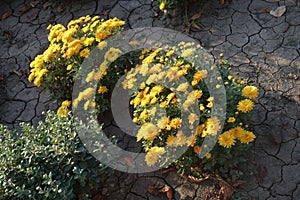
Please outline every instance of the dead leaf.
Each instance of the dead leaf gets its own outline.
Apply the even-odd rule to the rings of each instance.
[[[30,6],[26,6],[19,10],[19,14],[22,15],[32,8],[32,6],[28,5]]]
[[[15,70],[13,72],[20,77],[22,76],[22,73],[19,72]]]
[[[155,196],[156,196],[161,193],[165,193],[166,197],[167,195],[168,200],[172,200],[173,198],[171,187],[167,185],[165,185],[161,188],[161,190],[159,186],[147,186],[147,192]]]
[[[277,8],[270,11],[270,14],[273,16],[277,17],[281,17],[286,11],[286,6],[281,6]]]
[[[223,200],[230,200],[232,196],[234,193],[234,188],[228,183],[223,179],[221,177],[218,173],[216,173],[216,177],[219,183],[221,190],[220,188],[221,195]]]
[[[229,183],[234,187],[237,187],[241,185],[246,183],[246,181],[238,179],[234,180]]]
[[[225,0],[220,0],[220,4],[223,5],[225,2]]]
[[[193,28],[198,29],[196,30],[201,30],[201,27],[195,23],[192,23],[191,26]]]
[[[201,13],[197,13],[193,15],[190,19],[191,20],[196,20],[200,18],[201,17]]]
[[[30,6],[34,8],[35,7],[40,3],[39,1],[35,1],[31,3],[30,2]]]
[[[2,17],[3,20],[6,19],[12,15],[12,12],[7,12],[3,14]]]
[[[135,168],[136,167],[134,161],[131,157],[124,157],[124,160],[127,165],[132,168]]]
[[[261,11],[264,13],[269,13],[270,11],[271,10],[265,9]]]
[[[161,192],[165,193],[168,199],[168,200],[172,200],[173,197],[171,196],[173,196],[172,193],[171,187],[167,185],[165,185],[161,190]]]
[[[159,173],[162,174],[167,174],[171,172],[176,170],[176,168],[175,167],[171,167],[169,168],[164,170]]]
[[[210,178],[210,176],[206,176],[202,178],[197,178],[193,176],[188,176],[188,179],[193,182],[195,183],[199,183],[204,181]]]
[[[182,31],[186,33],[189,33],[190,32],[190,28],[186,26],[182,28]]]

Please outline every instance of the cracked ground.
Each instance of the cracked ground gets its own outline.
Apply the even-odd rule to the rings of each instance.
[[[256,140],[249,154],[249,164],[242,167],[255,173],[251,176],[245,177],[246,182],[239,189],[243,199],[272,199],[277,200],[300,199],[300,47],[300,2],[296,0],[233,0],[222,5],[217,1],[198,1],[194,0],[188,5],[189,15],[201,12],[202,16],[196,22],[201,26],[201,30],[191,30],[190,36],[198,40],[218,61],[220,53],[224,53],[224,58],[228,60],[232,67],[235,74],[249,83],[259,87],[260,93],[255,110],[250,122],[257,136]],[[104,18],[118,17],[126,22],[125,29],[144,27],[163,27],[181,31],[185,14],[183,9],[177,9],[168,17],[158,10],[158,3],[150,0],[98,0],[55,1],[48,3],[42,0],[35,6],[23,13],[19,11],[33,2],[26,0],[1,1],[0,14],[11,13],[9,17],[1,19],[0,30],[0,121],[13,129],[19,129],[19,122],[27,122],[35,125],[42,117],[42,112],[50,109],[54,110],[58,107],[50,98],[46,92],[41,91],[28,81],[29,64],[37,54],[42,53],[48,46],[46,27],[50,24],[60,23],[66,25],[69,20],[85,15],[99,15]],[[202,184],[192,183],[172,173],[164,174],[160,172],[145,174],[133,175],[116,172],[114,176],[110,178],[104,191],[109,199],[166,199],[166,196],[156,196],[146,193],[146,186],[152,184],[167,184],[171,186],[175,199],[211,199],[207,196],[214,188],[214,184],[208,181]],[[288,8],[282,17],[275,17],[263,11],[266,9],[271,10],[283,5]]]

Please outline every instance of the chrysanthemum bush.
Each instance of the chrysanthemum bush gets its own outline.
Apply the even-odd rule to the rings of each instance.
[[[77,133],[76,126],[71,115],[67,117],[62,117],[57,115],[52,111],[46,113],[45,122],[40,122],[37,128],[27,124],[21,124],[22,129],[22,133],[17,133],[8,129],[8,128],[0,124],[0,140],[1,144],[0,149],[0,199],[88,199],[98,192],[101,179],[108,174],[107,168],[87,152],[82,143]]]
[[[55,99],[58,99],[60,103],[66,99],[71,99],[73,83],[79,68],[83,61],[91,53],[89,52],[99,44],[101,47],[101,42],[108,38],[108,37],[117,33],[125,22],[116,18],[104,20],[97,16],[92,17],[88,15],[75,20],[71,20],[66,27],[62,24],[50,25],[46,28],[50,31],[48,38],[50,43],[47,49],[41,54],[36,56],[34,60],[30,64],[31,69],[28,80],[37,86],[49,91]]]
[[[159,165],[163,166],[167,163],[173,162],[179,173],[200,176],[205,172],[213,172],[217,169],[223,176],[236,177],[242,174],[236,169],[240,163],[245,161],[244,154],[249,147],[251,142],[255,139],[255,135],[247,125],[247,117],[254,106],[254,102],[258,95],[257,87],[246,84],[242,81],[230,75],[230,65],[224,60],[214,66],[209,66],[198,69],[189,60],[197,59],[196,50],[202,48],[191,43],[180,42],[178,46],[154,49],[148,48],[126,54],[117,59],[122,52],[118,49],[112,47],[106,52],[104,61],[97,70],[88,73],[85,81],[97,80],[99,83],[96,89],[91,87],[84,89],[72,103],[74,107],[83,106],[85,111],[90,107],[96,107],[101,112],[109,108],[112,90],[117,80],[125,73],[125,78],[122,82],[122,87],[133,92],[130,103],[134,111],[132,115],[132,121],[141,127],[136,135],[137,142],[142,141],[143,147],[146,153],[145,162],[150,166]],[[227,97],[227,103],[225,123],[222,130],[221,120],[216,116],[212,116],[212,111],[217,97],[211,96],[206,83],[211,81],[211,73],[218,70],[221,74],[214,78],[224,84]],[[202,143],[206,137],[215,136],[221,131],[216,144],[210,153],[206,154],[204,158],[199,158],[202,148]],[[167,152],[168,147],[175,149],[183,146],[188,146],[187,151],[177,159]],[[187,120],[190,131],[195,130],[192,134],[182,131],[183,120]],[[219,84],[215,84],[213,89],[217,91],[223,87]],[[88,99],[96,93],[96,101],[92,102]],[[124,65],[124,60],[131,58],[130,65]],[[189,113],[186,119],[182,119],[182,112]],[[176,50],[182,53],[179,55],[175,54]],[[107,67],[108,61],[113,63]]]

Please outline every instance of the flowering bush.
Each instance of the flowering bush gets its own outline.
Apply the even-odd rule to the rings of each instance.
[[[71,99],[71,96],[74,79],[80,66],[85,58],[91,53],[89,52],[99,44],[101,47],[101,42],[111,35],[113,35],[119,31],[121,26],[126,23],[116,18],[105,20],[100,20],[98,16],[93,17],[85,16],[78,19],[70,21],[66,27],[60,24],[53,25],[49,25],[47,29],[50,30],[48,37],[50,43],[48,48],[40,55],[37,55],[34,60],[30,64],[31,69],[28,80],[37,86],[49,90],[54,98],[59,100],[60,102],[67,99]]]
[[[254,106],[254,102],[258,95],[258,89],[254,86],[247,85],[241,80],[236,79],[230,74],[229,66],[226,61],[222,61],[215,66],[209,66],[209,68],[198,69],[186,58],[198,59],[195,50],[202,47],[189,43],[182,42],[176,47],[170,47],[153,49],[149,48],[134,52],[117,58],[121,51],[115,48],[110,48],[105,54],[105,59],[101,66],[98,70],[88,73],[85,81],[99,80],[95,103],[88,100],[97,90],[91,88],[87,88],[80,92],[77,98],[73,100],[73,106],[78,107],[80,102],[85,110],[89,107],[96,107],[101,112],[109,108],[112,90],[117,80],[125,73],[125,79],[121,82],[124,89],[133,91],[130,103],[133,109],[132,121],[141,127],[136,136],[138,141],[142,141],[143,147],[146,153],[145,162],[150,166],[159,165],[163,166],[174,161],[179,173],[190,174],[197,177],[203,172],[213,171],[217,169],[225,176],[238,176],[239,172],[235,169],[239,163],[245,161],[243,154],[255,138],[255,134],[248,130],[248,125],[246,124],[247,116]],[[224,83],[227,97],[226,119],[223,129],[220,119],[216,116],[212,116],[212,110],[217,100],[215,96],[211,96],[205,81],[211,81],[211,73],[219,70],[220,76],[215,78]],[[204,158],[199,158],[205,137],[216,136],[219,131],[223,132],[217,137],[217,143],[210,153],[206,154]],[[167,148],[177,149],[188,145],[187,151],[178,159],[168,153]],[[186,133],[180,129],[184,126],[182,116],[182,112],[187,112],[187,126],[192,134]],[[123,62],[131,57],[132,64],[128,66]],[[223,87],[216,83],[214,90],[218,91]],[[112,62],[111,67],[107,66],[108,60]],[[179,50],[181,54],[176,56],[175,51]]]
[[[259,93],[257,87],[245,85],[243,81],[235,79],[233,76],[229,75],[228,64],[221,62],[217,67],[212,66],[211,70],[220,70],[221,76],[216,78],[224,81],[227,97],[227,111],[226,122],[222,134],[219,136],[217,144],[211,152],[207,154],[205,158],[199,159],[198,155],[201,151],[201,146],[205,137],[209,135],[216,135],[221,126],[219,118],[210,116],[215,100],[210,94],[204,82],[206,77],[210,75],[209,69],[198,70],[183,58],[189,57],[194,49],[190,44],[183,44],[179,47],[183,50],[181,55],[174,55],[172,50],[164,52],[159,49],[148,54],[142,61],[142,65],[138,66],[127,74],[123,85],[125,89],[130,89],[134,88],[135,92],[130,103],[134,107],[133,122],[141,126],[137,134],[137,141],[142,140],[144,148],[147,153],[146,158],[146,162],[150,167],[156,163],[166,163],[165,157],[159,156],[166,153],[165,148],[168,146],[177,147],[188,145],[188,150],[174,162],[180,173],[190,173],[191,166],[195,165],[200,166],[205,170],[211,170],[218,168],[225,173],[231,168],[236,167],[239,162],[243,160],[241,154],[255,138],[255,135],[250,131],[245,123],[245,116],[253,109],[254,101]],[[192,129],[196,126],[196,132],[189,136],[179,129],[182,125],[182,119],[180,117],[182,109],[189,111],[188,120],[188,126]],[[183,77],[188,81],[180,84],[174,88],[167,88],[162,85],[152,83],[152,81],[174,82],[179,81],[179,77]],[[197,115],[191,108],[194,102],[197,102],[200,113],[200,119]],[[166,109],[165,113],[157,117],[160,108]],[[193,88],[192,92],[188,92],[189,83]],[[145,80],[135,84],[138,75],[138,80]],[[215,90],[218,90],[221,86],[217,84]],[[167,159],[173,159],[170,155]],[[198,124],[194,123],[199,120]]]

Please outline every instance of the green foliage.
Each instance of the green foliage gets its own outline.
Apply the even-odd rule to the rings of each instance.
[[[106,168],[87,152],[80,140],[76,132],[75,125],[72,121],[72,118],[60,117],[52,112],[48,112],[44,123],[40,122],[36,128],[27,124],[22,124],[22,133],[18,134],[4,126],[0,124],[0,139],[1,143],[0,150],[0,197],[3,199],[71,199],[80,194],[84,197],[89,197],[92,189],[96,189],[102,176],[106,173]]]

